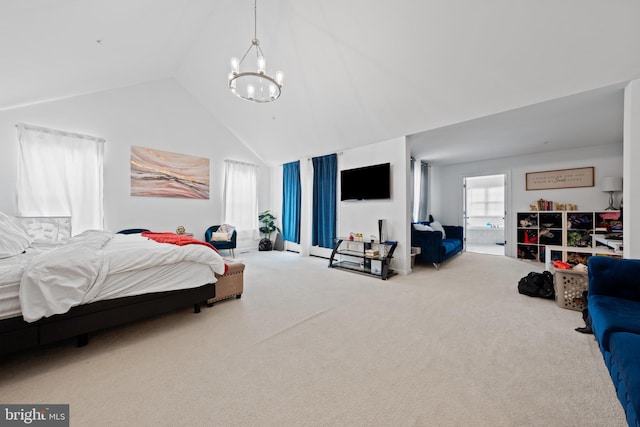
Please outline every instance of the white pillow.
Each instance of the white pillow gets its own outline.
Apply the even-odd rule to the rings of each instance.
[[[419,224],[415,223],[417,224],[413,224],[415,230],[418,231],[434,231],[433,228],[428,225],[423,224]]]
[[[71,226],[70,221],[70,217],[23,217],[18,220],[27,233],[32,239],[32,244],[49,243],[66,243],[70,238]]]
[[[444,229],[440,222],[436,221],[434,221],[430,223],[431,228],[435,231],[441,231],[443,235],[443,239],[446,238],[446,234]]]
[[[0,212],[0,258],[6,258],[20,254],[30,246],[33,241],[24,228],[17,219],[13,217]]]
[[[211,235],[210,241],[229,241],[230,239],[229,234],[225,232],[212,232]]]
[[[228,233],[229,233],[233,231],[234,227],[228,224],[221,224],[216,231],[216,232],[223,233],[221,232]]]
[[[219,226],[219,228],[215,231],[218,233],[226,233],[229,237],[225,240],[231,240],[235,227],[232,225],[227,224],[223,224]]]

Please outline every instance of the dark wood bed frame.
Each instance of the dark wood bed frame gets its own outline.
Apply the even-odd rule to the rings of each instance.
[[[199,287],[187,289],[154,293],[95,302],[74,307],[66,313],[44,318],[32,323],[25,322],[22,316],[6,319],[0,321],[0,355],[3,355],[51,343],[76,336],[78,346],[87,345],[89,333],[184,308],[194,305],[194,313],[199,313],[202,304],[213,305],[206,302],[216,297],[215,284],[207,284]]]

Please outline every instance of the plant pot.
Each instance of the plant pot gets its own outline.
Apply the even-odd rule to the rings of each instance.
[[[259,251],[270,251],[273,249],[273,245],[271,240],[268,238],[264,238],[259,241]]]

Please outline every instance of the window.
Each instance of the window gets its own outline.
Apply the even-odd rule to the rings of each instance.
[[[236,227],[238,238],[252,238],[258,235],[257,181],[258,165],[228,160],[225,160],[225,173],[223,199],[223,221]]]
[[[24,124],[18,124],[19,155],[17,172],[17,208],[19,216],[70,216],[73,236],[89,229],[103,229],[103,175],[104,139]]]
[[[469,203],[469,212],[470,216],[495,217],[502,217],[504,200],[502,187],[487,187],[483,188],[473,188],[468,191]]]
[[[471,177],[466,179],[467,225],[475,227],[483,227],[489,225],[504,227],[504,175],[493,175],[491,176]]]

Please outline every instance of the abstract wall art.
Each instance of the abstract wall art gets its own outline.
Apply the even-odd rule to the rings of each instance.
[[[131,146],[131,196],[138,196],[184,198],[209,199],[209,159],[137,146]]]

